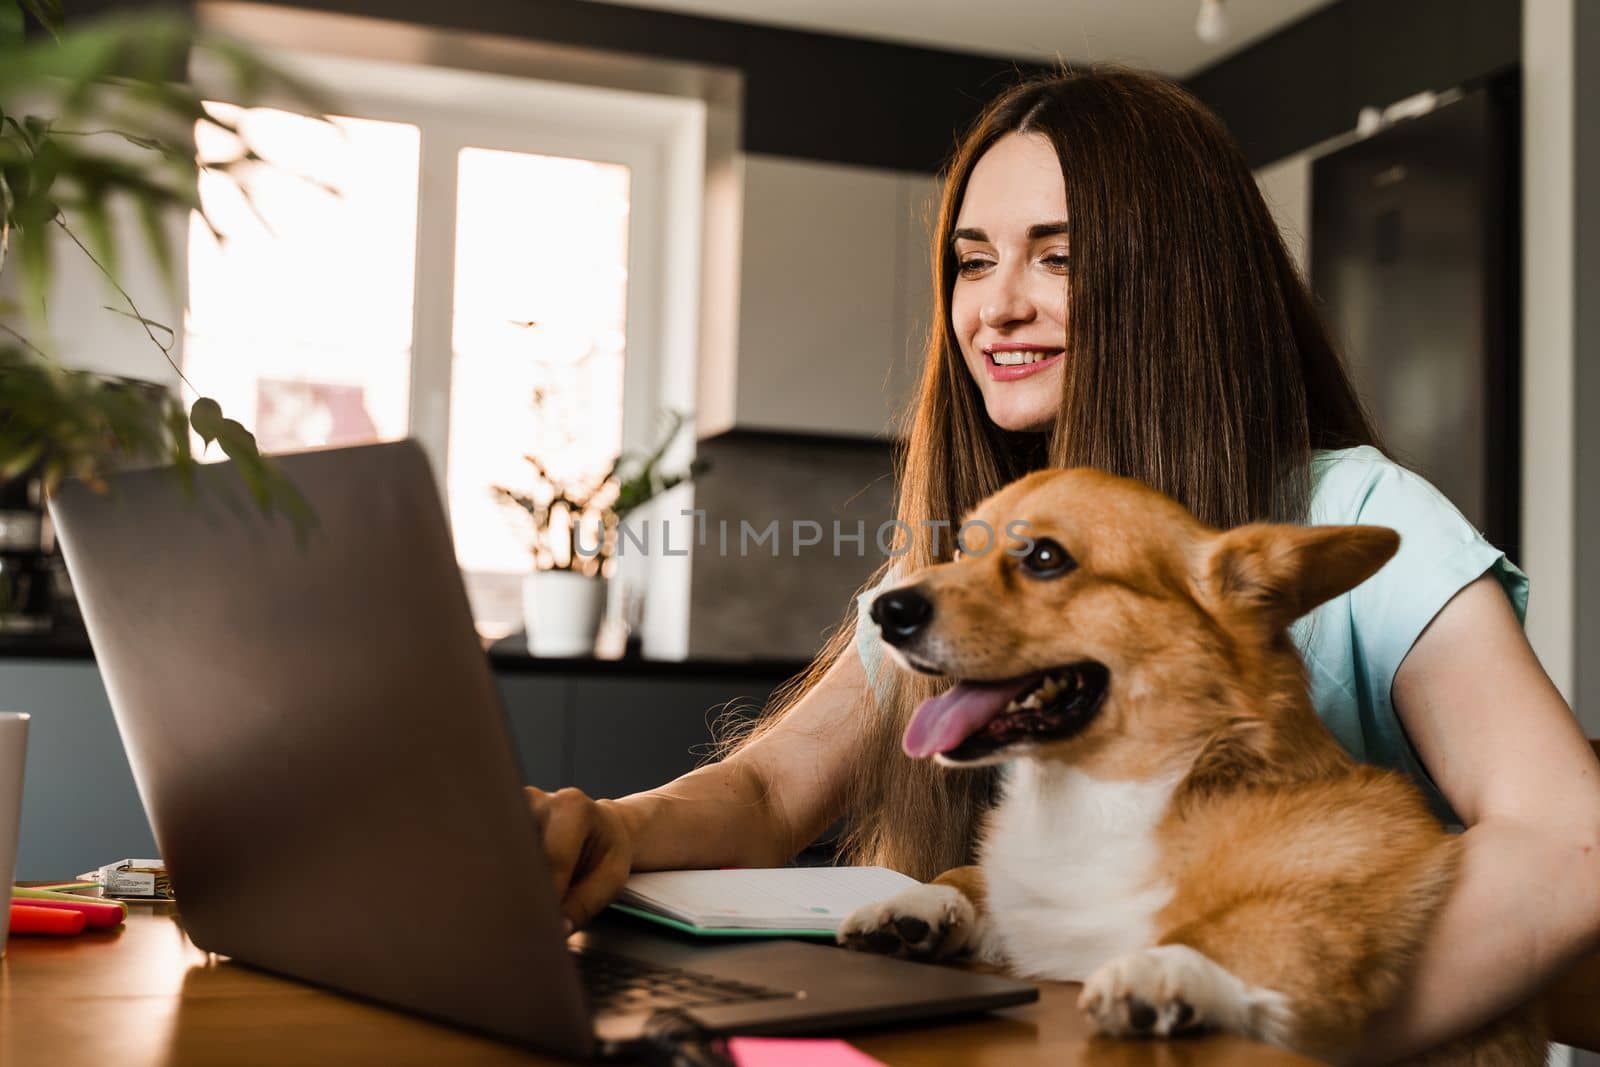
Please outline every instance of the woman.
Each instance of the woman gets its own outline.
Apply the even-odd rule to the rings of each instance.
[[[1385,524],[1401,530],[1403,550],[1376,578],[1303,620],[1293,634],[1306,657],[1319,714],[1357,756],[1406,770],[1466,827],[1463,876],[1406,993],[1368,1042],[1375,1057],[1400,1056],[1464,1032],[1526,998],[1561,966],[1600,943],[1600,771],[1569,710],[1534,658],[1520,627],[1527,581],[1425,482],[1385,459],[1236,145],[1215,117],[1176,86],[1133,72],[1068,73],[1015,87],[993,103],[968,133],[948,170],[933,253],[937,314],[900,468],[899,518],[916,534],[905,557],[886,563],[881,580],[951,557],[951,524],[983,497],[1032,468],[1092,465],[1144,480],[1222,528],[1259,518]],[[631,869],[782,864],[844,815],[850,860],[890,865],[922,879],[968,861],[993,780],[987,772],[956,773],[901,756],[898,739],[910,710],[940,687],[938,680],[885,669],[872,624],[851,618],[755,733],[727,758],[654,791],[613,801],[531,791],[569,919],[580,924],[606,904]]]

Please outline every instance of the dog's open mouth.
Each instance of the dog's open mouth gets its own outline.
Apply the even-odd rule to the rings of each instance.
[[[1084,661],[1002,682],[960,682],[947,691],[922,703],[913,715],[902,741],[905,752],[916,759],[940,754],[956,762],[976,759],[1017,742],[1063,740],[1078,733],[1093,719],[1105,695],[1110,672],[1098,662]]]

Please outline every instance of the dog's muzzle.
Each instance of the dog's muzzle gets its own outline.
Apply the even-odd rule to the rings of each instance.
[[[933,602],[915,587],[890,590],[876,597],[871,604],[870,616],[879,627],[884,640],[893,646],[900,646],[913,640],[924,630],[934,614]]]

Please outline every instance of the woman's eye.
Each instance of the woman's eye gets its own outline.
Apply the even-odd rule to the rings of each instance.
[[[1065,253],[1053,253],[1043,257],[1042,262],[1053,271],[1064,272],[1070,267],[1070,256]]]
[[[992,264],[990,260],[979,258],[969,258],[958,261],[958,271],[963,276],[970,277],[980,273]]]
[[[1029,576],[1039,578],[1055,578],[1070,572],[1076,565],[1075,561],[1067,551],[1058,543],[1049,539],[1036,539],[1029,553],[1020,560],[1020,567]]]

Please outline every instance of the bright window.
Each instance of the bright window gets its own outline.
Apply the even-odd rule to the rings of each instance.
[[[578,159],[469,148],[460,152],[455,253],[449,495],[459,561],[475,579],[482,616],[487,595],[515,616],[520,578],[529,569],[528,533],[491,494],[493,484],[532,490],[532,470],[522,456],[537,453],[554,478],[584,484],[600,479],[621,447],[628,274],[629,170],[626,166]]]
[[[191,221],[189,243],[189,294],[183,350],[186,376],[254,430],[262,450],[279,451],[397,439],[408,433],[420,135],[415,125],[340,117],[324,122],[286,112],[211,104],[213,112],[234,122],[271,166],[251,166],[236,183],[219,174],[201,174],[200,195],[221,239],[196,214]],[[196,128],[201,160],[228,158],[235,150],[233,134],[204,122]]]
[[[317,120],[274,110],[207,104],[236,125],[271,166],[202,177],[202,198],[222,240],[196,215],[189,227],[189,298],[182,348],[187,379],[254,430],[263,451],[288,451],[417,437],[436,464],[474,614],[486,638],[513,632],[522,624],[522,578],[532,566],[525,518],[501,505],[490,486],[533,488],[533,470],[522,457],[537,453],[552,474],[581,483],[601,476],[618,452],[660,423],[653,364],[662,346],[662,280],[638,289],[637,263],[659,264],[666,215],[641,219],[634,202],[661,181],[661,146],[633,135],[604,138],[581,125],[538,127],[548,108],[490,122],[480,106],[451,115],[422,100],[356,96],[345,104],[363,116]],[[196,141],[201,160],[227,157],[237,148],[227,132],[200,122]],[[394,85],[425,86],[441,73],[413,68]],[[624,391],[638,412],[624,420]]]
[[[424,446],[445,496],[468,592],[481,634],[498,637],[521,627],[520,581],[532,563],[527,529],[491,495],[493,484],[532,488],[531,452],[561,477],[599,477],[619,451],[649,448],[665,409],[693,406],[705,111],[698,101],[419,65],[274,51],[279,66],[331,91],[345,115],[325,122],[270,109],[207,105],[240,124],[251,146],[274,165],[243,172],[243,193],[222,177],[205,177],[201,197],[224,239],[218,242],[198,218],[191,225],[182,361],[189,380],[252,428],[268,452],[414,436]],[[686,648],[687,563],[676,559],[639,560],[630,580],[649,583],[657,654],[681,656]],[[196,140],[202,160],[228,152],[230,135],[201,123]]]

